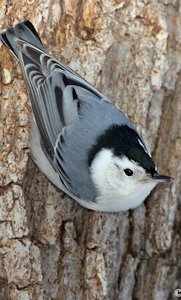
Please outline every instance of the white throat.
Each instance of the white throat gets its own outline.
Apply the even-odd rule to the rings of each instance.
[[[139,206],[145,199],[158,182],[147,178],[146,177],[144,170],[135,163],[124,157],[121,161],[122,166],[133,169],[134,167],[135,174],[135,178],[131,178],[121,174],[121,170],[114,163],[119,164],[119,158],[117,160],[110,149],[102,149],[96,156],[92,163],[90,170],[92,179],[97,191],[98,197],[97,195],[96,202],[102,207],[101,211],[124,211]],[[142,180],[138,181],[136,175],[143,176]]]

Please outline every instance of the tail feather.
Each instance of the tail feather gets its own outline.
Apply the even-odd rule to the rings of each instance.
[[[9,48],[9,49],[15,57],[17,60],[18,58],[18,54],[16,46],[14,42],[14,37],[15,37],[13,28],[11,28],[7,29],[4,33],[3,31],[0,35],[0,39],[7,48]]]
[[[19,56],[18,51],[18,47],[17,49],[15,38],[17,37],[26,41],[43,51],[45,51],[45,49],[33,25],[27,20],[26,21],[19,23],[13,27],[9,28],[5,31],[0,34],[0,40],[5,44],[3,45],[7,46],[17,59],[18,59]]]

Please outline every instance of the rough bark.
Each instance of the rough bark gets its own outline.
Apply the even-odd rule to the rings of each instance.
[[[181,85],[179,80],[181,72],[181,39],[180,30],[181,20],[180,16],[181,4],[180,0],[108,0],[104,1],[92,0],[73,0],[19,1],[0,0],[0,30],[26,18],[33,22],[49,52],[69,65],[102,91],[132,120],[144,137],[160,170],[175,177],[174,183],[165,187],[158,187],[140,208],[126,213],[99,213],[86,210],[55,188],[35,166],[28,155],[29,118],[31,111],[20,68],[8,51],[0,44],[1,101],[0,132],[1,153],[0,160],[0,292],[0,299],[39,299],[76,300],[87,299],[114,299],[119,300],[140,299],[176,299],[174,292],[176,288],[181,288],[180,274],[181,270],[180,204],[181,180]]]

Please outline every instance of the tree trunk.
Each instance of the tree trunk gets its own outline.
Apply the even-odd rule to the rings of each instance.
[[[92,299],[128,300],[133,299],[176,299],[175,290],[181,287],[179,272],[181,272],[180,202],[181,182],[181,85],[180,81],[181,67],[181,38],[180,31],[181,19],[179,13],[181,6],[180,0],[119,0],[79,0],[14,1],[0,0],[0,30],[4,29],[24,19],[28,19],[35,25],[49,53],[73,68],[110,98],[131,120],[142,134],[151,151],[160,171],[175,177],[174,184],[157,187],[150,197],[137,209],[124,213],[98,213],[83,208],[55,188],[35,166],[28,155],[29,118],[31,111],[20,67],[6,48],[0,45],[1,80],[1,104],[0,130],[1,156],[0,177],[1,181],[0,198],[0,299],[14,299],[18,300],[41,299],[73,300]]]

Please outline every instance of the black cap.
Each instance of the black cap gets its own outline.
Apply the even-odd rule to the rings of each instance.
[[[89,152],[88,160],[89,166],[90,166],[96,154],[103,148],[110,149],[113,151],[114,155],[119,157],[126,156],[130,160],[134,161],[144,169],[148,173],[152,176],[156,173],[155,165],[152,159],[146,151],[146,147],[135,129],[130,127],[127,125],[120,125],[114,124],[107,129],[104,133],[99,135],[95,143],[92,147]]]

